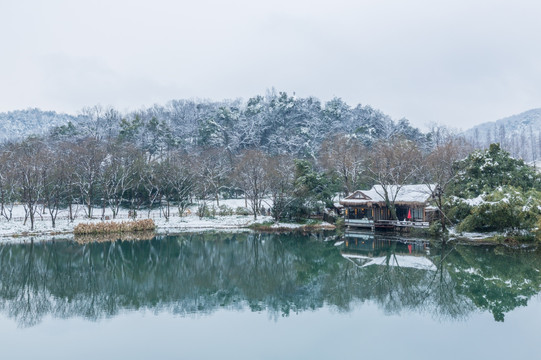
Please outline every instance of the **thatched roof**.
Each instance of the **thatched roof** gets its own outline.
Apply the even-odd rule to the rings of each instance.
[[[404,186],[390,185],[386,186],[386,189],[389,195],[389,199],[395,199],[394,204],[399,205],[426,206],[432,195],[431,189],[435,189],[435,185],[417,184],[412,185],[402,185]],[[370,207],[374,204],[383,205],[385,204],[384,187],[381,185],[375,185],[372,189],[364,191],[358,190],[349,196],[341,200],[340,199],[340,204],[346,206],[366,206]]]

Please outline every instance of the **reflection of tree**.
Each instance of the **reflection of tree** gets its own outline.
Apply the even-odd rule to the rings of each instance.
[[[470,298],[476,308],[490,311],[496,321],[503,321],[506,313],[520,306],[527,306],[528,299],[541,291],[541,259],[537,252],[529,252],[519,251],[503,247],[480,248],[468,246],[457,246],[452,254],[445,262],[445,266],[454,280],[457,292]]]
[[[15,303],[14,301],[10,310],[11,314],[20,318],[22,322],[32,325],[34,324],[35,314],[39,313],[39,310],[43,310],[46,309],[45,299],[39,295],[39,286],[40,284],[38,280],[39,273],[35,267],[36,266],[34,256],[34,244],[32,241],[29,246],[29,250],[25,259],[22,270],[24,275],[22,278],[22,282],[17,285],[21,286],[17,292]]]
[[[349,301],[358,300],[370,300],[375,302],[388,313],[399,313],[405,310],[412,310],[428,312],[441,319],[464,319],[477,308],[492,312],[496,320],[503,320],[503,314],[526,304],[528,299],[541,290],[539,270],[541,266],[538,255],[530,252],[516,251],[508,249],[462,246],[452,247],[440,244],[431,251],[430,259],[435,266],[435,270],[429,271],[425,269],[407,268],[401,266],[400,261],[396,260],[397,254],[404,251],[400,242],[394,241],[384,248],[374,246],[375,250],[370,250],[370,255],[386,259],[378,266],[371,266],[360,268],[351,265],[345,268],[344,277],[348,284],[337,290],[343,295],[347,295]],[[506,266],[512,266],[512,271],[506,270]],[[382,241],[373,240],[377,243]]]
[[[329,305],[341,311],[349,311],[353,305],[367,301],[375,302],[387,313],[399,313],[403,311],[428,311],[442,318],[463,318],[476,308],[490,310],[498,320],[506,312],[526,303],[527,299],[539,291],[539,261],[536,254],[486,251],[480,248],[464,247],[433,249],[430,259],[436,266],[436,271],[402,266],[397,254],[403,250],[397,242],[390,242],[390,246],[378,250],[378,256],[386,260],[375,266],[360,267],[342,257],[338,248],[313,236],[257,234],[221,234],[205,233],[168,237],[147,241],[123,241],[79,244],[66,241],[9,245],[0,245],[0,309],[24,326],[32,326],[48,315],[64,318],[78,316],[93,320],[113,316],[124,310],[148,309],[152,311],[168,311],[176,314],[209,313],[221,308],[238,309],[248,307],[254,311],[264,310],[276,317]]]
[[[355,291],[354,298],[373,301],[380,305],[387,314],[399,313],[406,310],[427,311],[433,312],[437,310],[446,311],[438,309],[447,305],[435,301],[437,283],[436,279],[438,272],[424,268],[415,268],[402,266],[401,261],[397,256],[397,242],[391,242],[385,252],[383,248],[377,251],[378,259],[385,259],[379,263],[349,271],[350,285],[350,292]]]
[[[428,286],[433,303],[439,305],[433,307],[432,312],[435,316],[444,319],[460,319],[464,318],[475,309],[470,299],[463,295],[459,294],[456,290],[457,285],[451,274],[453,271],[445,266],[447,264],[448,258],[453,253],[454,249],[445,243],[441,243],[439,248],[433,250],[434,255],[431,258],[437,266],[437,272],[435,272],[429,286]]]
[[[448,250],[437,249],[427,262],[423,262],[418,266],[409,266],[406,260],[426,259],[426,246],[422,244],[405,244],[395,239],[390,240],[385,237],[376,236],[369,238],[364,237],[357,242],[353,237],[346,247],[352,254],[363,255],[373,259],[369,264],[364,259],[358,265],[363,267],[350,266],[347,273],[349,284],[345,291],[340,292],[350,294],[352,299],[358,299],[374,301],[388,314],[394,314],[406,311],[416,311],[429,313],[438,318],[445,319],[464,317],[472,311],[469,299],[456,293],[453,282],[447,270],[442,268],[442,260],[447,256]]]

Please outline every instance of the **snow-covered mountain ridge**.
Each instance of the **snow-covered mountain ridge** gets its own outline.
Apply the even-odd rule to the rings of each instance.
[[[519,157],[529,161],[541,158],[541,108],[533,109],[514,115],[500,119],[496,121],[483,123],[463,132],[465,138],[471,141],[474,146],[481,148],[486,147],[491,143],[496,142],[500,143],[504,149],[508,151],[515,157]]]
[[[537,108],[526,111],[522,113],[503,118],[496,121],[483,123],[465,131],[464,134],[471,136],[473,136],[477,130],[480,136],[486,136],[489,131],[494,135],[494,129],[498,128],[504,124],[507,133],[520,133],[521,130],[528,130],[531,126],[535,132],[535,130],[541,130],[541,108]]]

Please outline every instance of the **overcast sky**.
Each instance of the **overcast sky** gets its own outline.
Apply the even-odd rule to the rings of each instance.
[[[0,112],[32,107],[76,114],[83,106],[99,104],[113,106],[122,111],[133,110],[174,99],[199,98],[218,100],[251,97],[272,88],[301,96],[315,96],[325,101],[337,96],[354,106],[359,103],[380,109],[396,120],[406,116],[416,127],[435,122],[462,129],[541,106],[541,1],[457,0],[450,1],[422,0],[299,1],[293,0],[228,0],[166,1],[109,0],[103,1],[50,0],[44,1],[0,0]]]

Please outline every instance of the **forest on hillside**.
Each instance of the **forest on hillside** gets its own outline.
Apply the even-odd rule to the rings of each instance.
[[[83,138],[90,137],[101,140],[116,138],[133,143],[153,156],[157,153],[177,148],[191,153],[203,148],[221,148],[233,155],[244,149],[258,149],[269,154],[287,154],[292,156],[305,158],[316,157],[322,143],[331,134],[348,134],[356,137],[366,146],[378,139],[387,138],[400,134],[409,139],[420,142],[430,141],[416,128],[412,127],[406,118],[396,122],[383,113],[368,106],[357,105],[353,108],[337,97],[323,104],[315,97],[298,98],[283,92],[270,92],[263,96],[255,96],[246,101],[236,100],[218,102],[187,100],[174,100],[164,106],[156,105],[150,108],[126,114],[122,114],[113,108],[103,108],[99,106],[84,108],[81,116],[70,124],[56,128],[52,135],[58,137]]]
[[[493,143],[499,143],[501,147],[511,154],[514,158],[520,158],[526,161],[533,161],[538,160],[541,156],[541,109],[532,109],[525,112],[508,117],[492,122],[483,123],[472,128],[462,133],[472,144],[477,149],[487,148]]]

